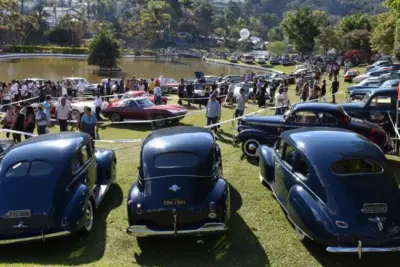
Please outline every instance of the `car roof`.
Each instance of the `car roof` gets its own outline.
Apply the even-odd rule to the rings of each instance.
[[[42,135],[28,139],[12,147],[5,155],[2,161],[2,165],[7,166],[14,164],[21,161],[31,161],[36,159],[44,160],[50,162],[66,162],[67,159],[73,155],[82,142],[90,140],[90,136],[88,134],[80,132],[64,132],[62,133],[58,133]]]
[[[334,104],[317,102],[305,102],[303,103],[299,103],[294,105],[293,107],[293,111],[311,110],[316,111],[325,111],[323,112],[330,111],[340,111],[341,109],[338,105]]]
[[[390,87],[392,88],[385,88],[373,90],[370,91],[372,91],[372,95],[380,94],[385,95],[390,95],[394,93],[395,92],[397,92],[397,88],[396,88]]]
[[[333,163],[340,160],[351,158],[367,158],[379,161],[383,160],[385,157],[379,147],[372,143],[365,137],[354,132],[345,129],[321,127],[312,127],[308,128],[302,128],[286,131],[282,133],[282,138],[297,149],[304,154],[311,164],[316,164],[319,170],[323,171],[324,167],[330,168]]]

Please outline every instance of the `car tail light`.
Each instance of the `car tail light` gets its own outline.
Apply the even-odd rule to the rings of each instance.
[[[139,215],[141,215],[143,211],[142,208],[141,204],[137,204],[137,208],[136,213]]]
[[[374,129],[372,129],[368,137],[369,140],[373,142],[375,141],[375,134],[376,130]]]
[[[213,212],[215,211],[215,203],[214,202],[210,202],[210,211]]]

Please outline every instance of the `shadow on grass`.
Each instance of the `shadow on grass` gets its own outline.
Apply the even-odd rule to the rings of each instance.
[[[221,235],[212,235],[200,237],[187,237],[165,238],[154,237],[150,238],[138,238],[138,243],[141,250],[140,254],[135,254],[135,259],[138,264],[142,266],[154,266],[179,267],[183,266],[187,267],[192,266],[217,266],[222,267],[227,266],[250,266],[254,267],[269,266],[269,261],[262,246],[253,232],[242,218],[236,211],[242,206],[242,200],[240,194],[235,188],[231,186],[231,204],[232,212],[231,219],[228,225],[228,233]]]
[[[110,189],[103,201],[96,212],[94,219],[95,219],[92,231],[87,237],[82,237],[77,234],[65,237],[49,239],[44,242],[39,241],[33,242],[0,246],[0,262],[7,263],[11,265],[19,263],[26,263],[29,265],[34,265],[38,264],[45,265],[78,265],[91,263],[100,260],[104,254],[106,243],[106,237],[107,225],[106,220],[110,212],[122,204],[123,200],[123,193],[119,185],[115,184]]]

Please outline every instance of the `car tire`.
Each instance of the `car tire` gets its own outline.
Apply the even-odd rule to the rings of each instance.
[[[88,234],[92,231],[94,222],[94,207],[93,203],[89,198],[86,202],[85,206],[84,219],[84,224],[82,229],[82,233],[84,234]]]
[[[111,121],[114,122],[118,122],[122,120],[122,118],[120,114],[116,113],[115,113],[111,115]]]
[[[254,139],[246,139],[242,144],[242,148],[243,154],[250,158],[256,158],[257,156],[257,150],[260,145],[260,143],[258,140]]]
[[[72,119],[74,120],[78,120],[80,116],[80,112],[78,110],[74,109],[71,114]]]
[[[156,116],[155,115],[154,120],[158,120],[159,121],[155,121],[153,122],[155,126],[161,128],[159,127],[164,127],[166,123],[165,117],[161,116]]]
[[[162,100],[161,103],[161,105],[166,105],[167,104],[166,100]]]

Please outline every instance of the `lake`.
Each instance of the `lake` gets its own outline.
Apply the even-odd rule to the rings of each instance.
[[[0,81],[9,82],[13,79],[21,80],[28,78],[41,78],[51,80],[61,80],[63,76],[69,76],[82,77],[93,83],[98,83],[102,79],[109,77],[107,76],[98,75],[98,68],[87,65],[86,59],[45,58],[25,58],[23,59],[18,59],[0,60]],[[162,76],[178,79],[194,77],[194,72],[201,71],[208,75],[215,75],[240,74],[249,73],[250,70],[231,66],[227,66],[204,62],[197,59],[171,58],[157,59],[129,59],[125,58],[121,60],[122,73],[114,74],[110,77],[125,77],[129,79],[133,77],[146,78],[152,78]]]

